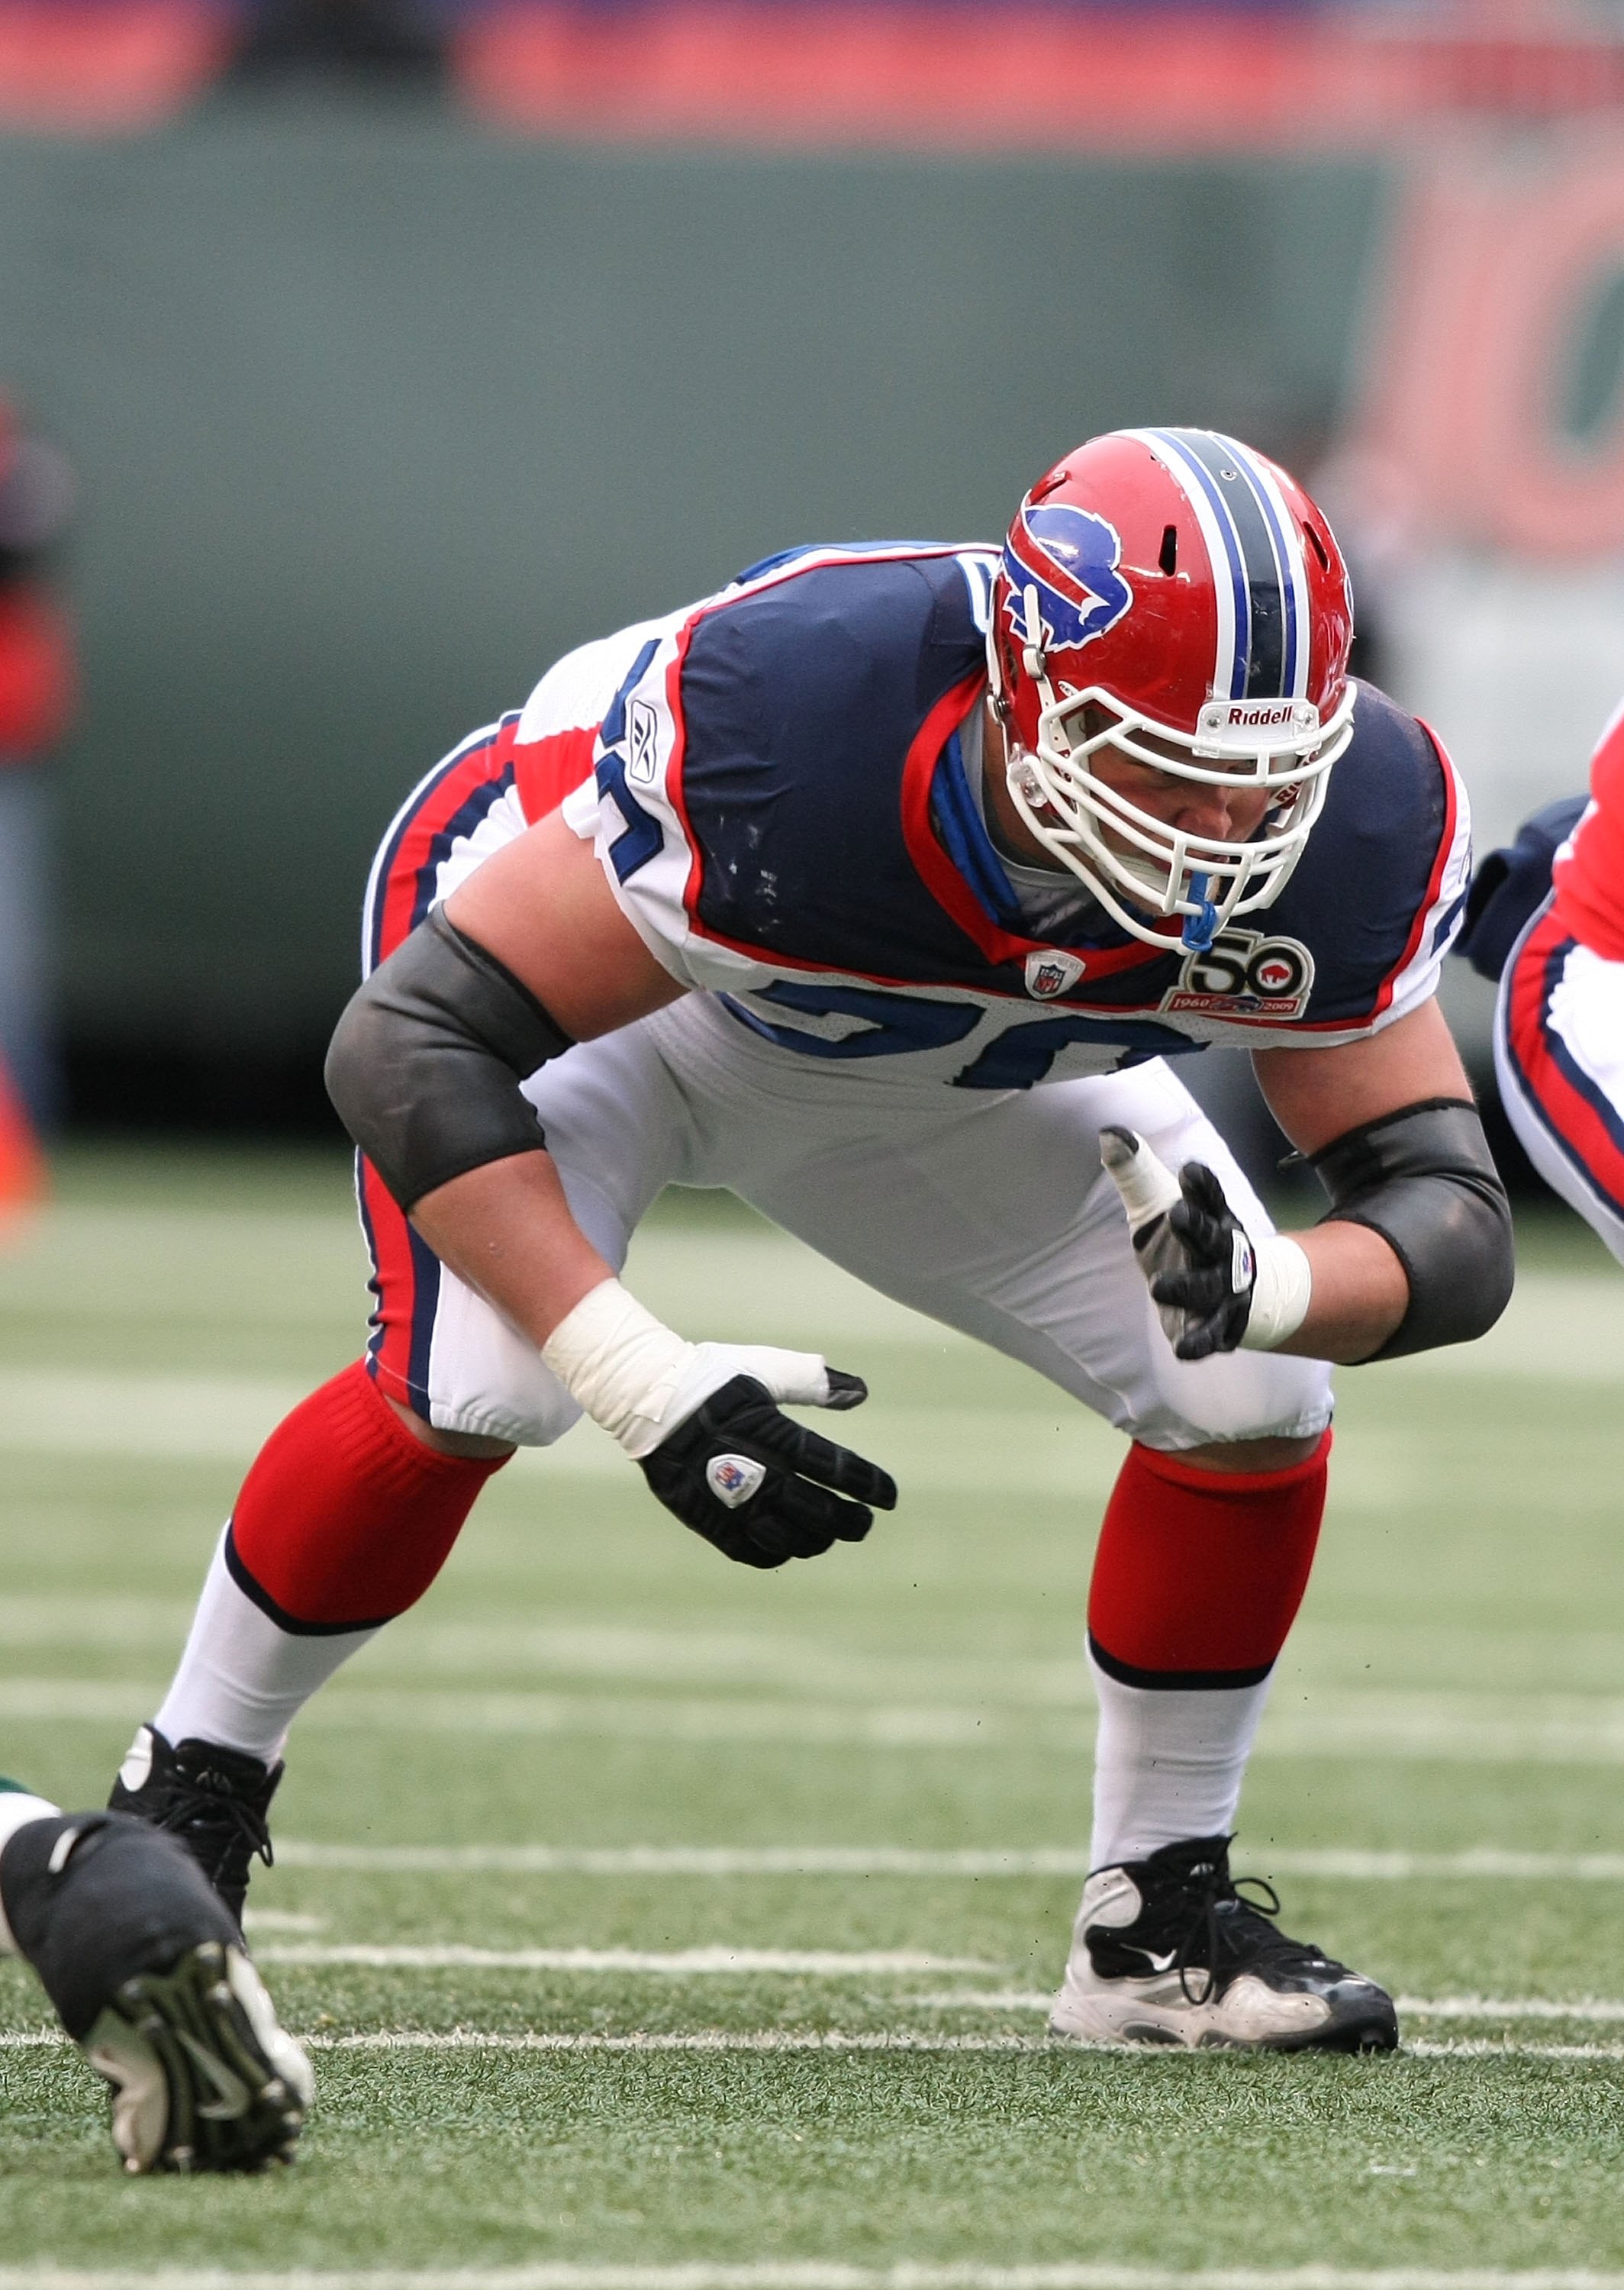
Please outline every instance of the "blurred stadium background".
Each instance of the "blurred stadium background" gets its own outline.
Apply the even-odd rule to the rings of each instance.
[[[992,535],[1036,469],[1076,436],[1124,420],[1228,426],[1277,453],[1320,488],[1357,565],[1367,669],[1438,725],[1472,785],[1485,848],[1536,801],[1572,787],[1624,679],[1624,6],[1584,0],[1114,7],[1072,0],[0,0],[0,387],[73,461],[81,500],[65,572],[81,629],[84,701],[56,775],[59,991],[72,1123],[324,1130],[318,1055],[354,970],[355,914],[369,852],[404,790],[456,736],[522,698],[545,662],[571,644],[706,588],[786,540],[881,532]],[[1480,1051],[1487,989],[1453,981],[1455,1013]]]

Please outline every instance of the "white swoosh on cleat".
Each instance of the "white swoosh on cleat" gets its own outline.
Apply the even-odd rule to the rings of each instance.
[[[1162,1956],[1147,1949],[1140,1950],[1156,1974],[1166,1974],[1172,1966],[1178,1951],[1171,1950]]]
[[[242,2118],[251,2104],[251,2094],[245,2083],[187,2031],[176,2030],[178,2038],[220,2096],[216,2102],[198,2106],[198,2115],[204,2119],[228,2121]]]

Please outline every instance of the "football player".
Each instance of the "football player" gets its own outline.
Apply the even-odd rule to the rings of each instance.
[[[307,2054],[280,2027],[270,1998],[243,1949],[236,1924],[187,1851],[164,1832],[128,1815],[102,1811],[71,1814],[0,1776],[0,1953],[18,1952],[32,1965],[69,2035],[112,2088],[112,2136],[127,2171],[256,2171],[273,2160],[290,2161],[314,2090]]]
[[[1511,853],[1492,854],[1475,886],[1470,957],[1489,975],[1501,974],[1494,1030],[1496,1075],[1508,1117],[1536,1170],[1594,1228],[1615,1258],[1624,1263],[1624,901],[1615,864],[1624,852],[1624,706],[1610,721],[1592,759],[1589,801],[1553,805],[1525,824]]]
[[[1331,1362],[1380,1358],[1476,1336],[1502,1309],[1512,1279],[1508,1211],[1434,990],[1468,874],[1467,805],[1438,742],[1378,692],[1348,683],[1348,584],[1326,521],[1287,474],[1235,440],[1199,429],[1139,429],[1096,437],[1052,468],[1021,502],[1004,548],[890,543],[796,549],[754,566],[720,593],[571,653],[518,710],[473,735],[415,789],[384,837],[364,907],[364,981],[333,1038],[329,1087],[355,1139],[376,1301],[368,1352],[284,1421],[254,1462],[220,1545],[176,1680],[132,1750],[113,1800],[186,1837],[234,1910],[241,1902],[295,1712],[348,1656],[428,1589],[484,1483],[519,1444],[548,1445],[585,1412],[612,1433],[675,1516],[737,1561],[766,1568],[860,1540],[897,1493],[885,1471],[780,1411],[855,1406],[865,1387],[818,1356],[686,1338],[659,1323],[618,1280],[632,1229],[667,1182],[727,1188],[879,1289],[1029,1364],[1130,1440],[1100,1538],[1088,1645],[1100,1706],[1092,1864],[1053,2027],[1083,2040],[1358,2049],[1396,2041],[1390,1998],[1238,1894],[1227,1858],[1244,1771],[1273,1669],[1306,1585],[1325,1493]],[[1276,1115],[1331,1194],[1328,1220],[1295,1238],[1280,1235],[1172,1065],[1212,1041],[1248,1047]]]

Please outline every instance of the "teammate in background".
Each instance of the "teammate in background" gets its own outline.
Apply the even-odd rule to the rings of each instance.
[[[168,1835],[131,1817],[104,1811],[70,1814],[0,1776],[0,1954],[16,1951],[33,1966],[68,2033],[112,2088],[112,2137],[127,2170],[254,2171],[273,2160],[290,2161],[314,2088],[307,2055],[283,2030],[230,1918],[188,1853]]]
[[[1494,1029],[1496,1072],[1507,1116],[1537,1172],[1594,1228],[1615,1258],[1624,1263],[1624,892],[1618,862],[1624,857],[1624,712],[1621,706],[1604,733],[1591,762],[1590,800],[1550,806],[1524,826],[1512,853],[1492,855],[1475,889],[1469,956],[1485,974],[1500,977]]]
[[[306,2054],[283,2030],[232,1920],[181,1846],[146,1823],[104,1811],[64,1815],[57,1806],[0,1775],[0,1954],[19,1953],[33,1966],[68,2033],[112,2087],[112,2135],[127,2170],[251,2170],[292,2155],[314,2086]],[[27,1115],[47,1125],[60,1109],[60,1079],[50,1008],[46,759],[69,723],[75,684],[71,628],[47,576],[73,504],[73,476],[60,453],[25,430],[0,399],[0,1214],[37,1189],[41,1165]]]
[[[0,1057],[31,1124],[48,1130],[60,1116],[63,1087],[54,1005],[51,759],[69,727],[77,700],[72,624],[52,577],[54,559],[72,513],[75,483],[68,462],[55,448],[26,429],[0,398]]]
[[[766,1568],[861,1539],[897,1492],[883,1469],[787,1418],[780,1403],[849,1408],[865,1387],[815,1355],[683,1340],[619,1285],[630,1231],[667,1182],[727,1188],[879,1289],[1033,1365],[1132,1440],[1100,1534],[1088,1621],[1100,1713],[1092,1865],[1053,2026],[1086,2039],[1356,2049],[1396,2042],[1391,1998],[1239,1897],[1227,1849],[1267,1683],[1305,1588],[1325,1495],[1331,1361],[1384,1357],[1477,1335],[1502,1309],[1512,1278],[1508,1213],[1434,991],[1469,869],[1465,800],[1436,741],[1375,690],[1348,684],[1350,600],[1331,530],[1290,476],[1232,439],[1181,429],[1115,432],[1080,447],[1032,488],[999,549],[898,542],[787,551],[708,599],[570,653],[517,711],[471,737],[415,789],[385,837],[365,902],[364,983],[334,1036],[328,1083],[356,1141],[376,1303],[368,1352],[287,1418],[249,1471],[169,1696],[133,1743],[113,1799],[187,1838],[230,1905],[240,1906],[295,1712],[342,1661],[428,1588],[484,1481],[520,1444],[548,1445],[586,1412],[614,1436],[676,1516],[738,1561]],[[1276,1116],[1327,1184],[1331,1216],[1300,1238],[1283,1237],[1167,1062],[1211,1041],[1247,1045]]]

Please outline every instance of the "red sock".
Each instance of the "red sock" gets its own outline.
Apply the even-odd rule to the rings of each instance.
[[[1283,1645],[1306,1589],[1324,1503],[1332,1434],[1327,1430],[1311,1456],[1281,1471],[1232,1474],[1204,1469],[1137,1444],[1131,1448],[1108,1506],[1096,1557],[1088,1611],[1091,1648],[1103,1670],[1130,1685],[1194,1688],[1244,1685],[1266,1676]]]
[[[284,1628],[354,1630],[390,1619],[416,1602],[439,1572],[484,1483],[501,1463],[446,1455],[424,1445],[396,1414],[361,1362],[356,1362],[310,1396],[271,1434],[249,1472],[238,1499],[227,1542],[227,1562],[240,1588]]]

